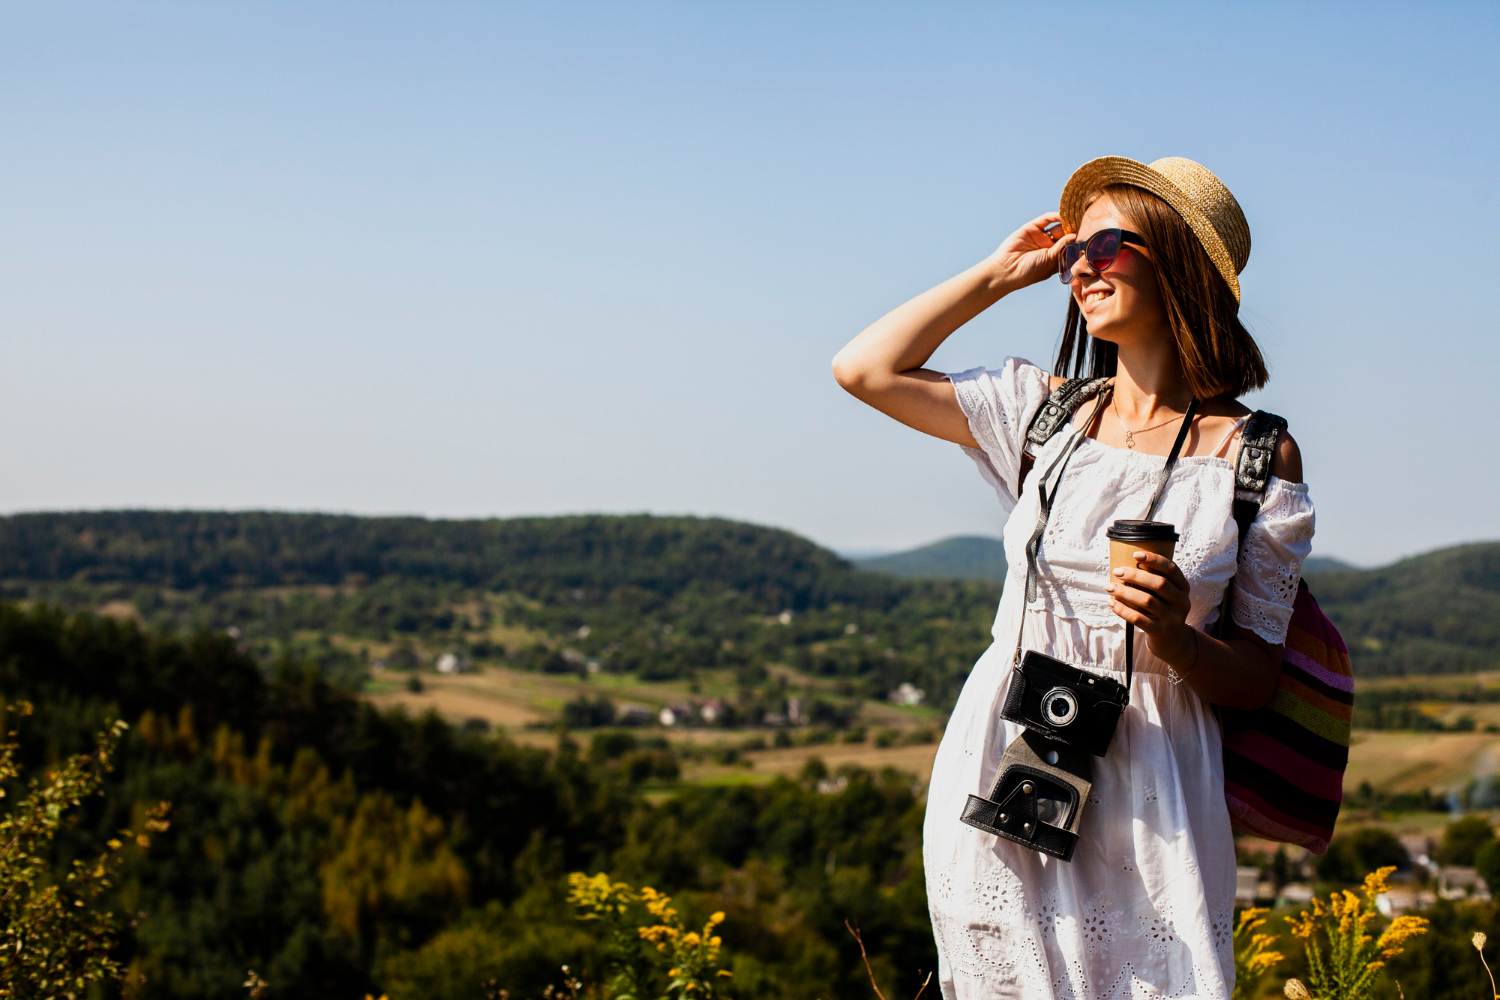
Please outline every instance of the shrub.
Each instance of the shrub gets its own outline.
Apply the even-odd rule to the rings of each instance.
[[[57,878],[49,857],[60,828],[71,818],[67,814],[100,791],[126,724],[115,721],[97,736],[93,752],[73,756],[38,780],[31,781],[23,796],[0,817],[0,907],[0,953],[7,957],[0,965],[0,997],[63,997],[85,993],[89,984],[118,979],[121,969],[113,954],[118,921],[113,913],[103,909],[103,898],[126,850],[150,848],[149,833],[165,831],[165,804],[150,812],[140,833],[125,831],[108,841],[106,852],[91,860],[76,860]],[[0,749],[0,782],[10,782],[20,776],[16,731],[9,731]],[[4,709],[11,716],[31,714],[31,704],[22,702]]]
[[[1479,850],[1496,837],[1487,817],[1480,815],[1469,815],[1446,827],[1442,842],[1435,854],[1435,860],[1442,864],[1461,865],[1475,865]]]
[[[592,728],[614,724],[616,714],[613,702],[604,694],[591,699],[586,695],[581,695],[563,705],[562,722],[566,728]]]
[[[1492,895],[1500,895],[1500,839],[1490,839],[1477,851],[1475,864],[1479,873],[1491,890]]]
[[[1324,882],[1343,884],[1355,884],[1361,881],[1363,874],[1382,867],[1403,868],[1410,862],[1399,840],[1388,830],[1377,827],[1365,827],[1348,834],[1335,836],[1329,850],[1316,864],[1317,877]]]
[[[601,762],[617,760],[640,747],[640,740],[633,734],[626,731],[612,730],[598,733],[591,739],[589,756],[592,761]]]

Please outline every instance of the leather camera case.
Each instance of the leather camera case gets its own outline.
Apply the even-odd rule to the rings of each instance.
[[[1002,718],[1024,726],[1033,732],[1101,757],[1106,755],[1120,717],[1128,703],[1128,691],[1119,681],[1087,672],[1057,659],[1035,651],[1027,651],[1013,676],[1001,713]],[[1076,709],[1067,721],[1059,724],[1060,713],[1047,714],[1044,702],[1058,700],[1057,689],[1072,693]]]

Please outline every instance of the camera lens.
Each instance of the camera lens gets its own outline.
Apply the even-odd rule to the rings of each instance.
[[[1055,727],[1067,726],[1076,718],[1078,710],[1077,697],[1072,690],[1059,686],[1047,691],[1041,702],[1044,716],[1049,724]]]

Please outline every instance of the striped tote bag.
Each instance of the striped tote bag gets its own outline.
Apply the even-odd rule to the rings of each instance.
[[[1235,832],[1303,846],[1317,855],[1327,852],[1343,797],[1343,778],[1348,762],[1353,710],[1353,675],[1347,648],[1335,626],[1323,613],[1304,582],[1300,582],[1285,644],[1277,690],[1268,705],[1250,712],[1220,707],[1226,802]],[[1279,435],[1287,427],[1284,418],[1258,410],[1247,419],[1236,467],[1236,494],[1232,510],[1243,545],[1268,482]],[[1230,595],[1227,591],[1218,624],[1222,632],[1229,619]]]
[[[1348,651],[1338,631],[1320,609],[1304,582],[1299,585],[1285,646],[1278,687],[1270,704],[1253,711],[1221,709],[1226,803],[1236,832],[1302,846],[1316,854],[1326,853],[1343,798],[1343,776],[1348,762],[1353,706],[1353,678]]]

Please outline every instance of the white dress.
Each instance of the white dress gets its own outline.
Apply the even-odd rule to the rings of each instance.
[[[924,862],[944,998],[1094,999],[1187,997],[1227,1000],[1233,987],[1232,920],[1235,886],[1234,846],[1223,791],[1220,731],[1209,705],[1184,686],[1175,686],[1139,637],[1130,702],[1106,757],[1098,758],[1074,859],[1068,864],[959,823],[968,794],[988,795],[1003,751],[1022,729],[1000,719],[1024,597],[1025,545],[1037,521],[1037,493],[1031,479],[1003,534],[1009,573],[988,649],[967,679],[936,755],[924,827]],[[1024,646],[1123,681],[1123,622],[1108,609],[1106,528],[1115,518],[1141,518],[1164,459],[1088,441],[1081,445],[1068,465],[1040,550],[1037,598],[1025,609]],[[1191,584],[1191,623],[1202,628],[1214,620],[1228,580],[1236,574],[1237,531],[1231,516],[1233,473],[1230,460],[1216,457],[1180,458],[1156,516],[1179,530],[1175,559]],[[1238,564],[1232,619],[1272,643],[1283,643],[1303,560],[1310,550],[1315,514],[1305,486],[1272,478]],[[998,370],[975,369],[950,377],[979,448],[967,450],[1008,511],[1016,508],[1018,462],[1028,422],[1049,393],[1047,374],[1024,360],[1010,359]],[[1079,432],[1070,427],[1058,432],[1036,457],[1035,475]]]

